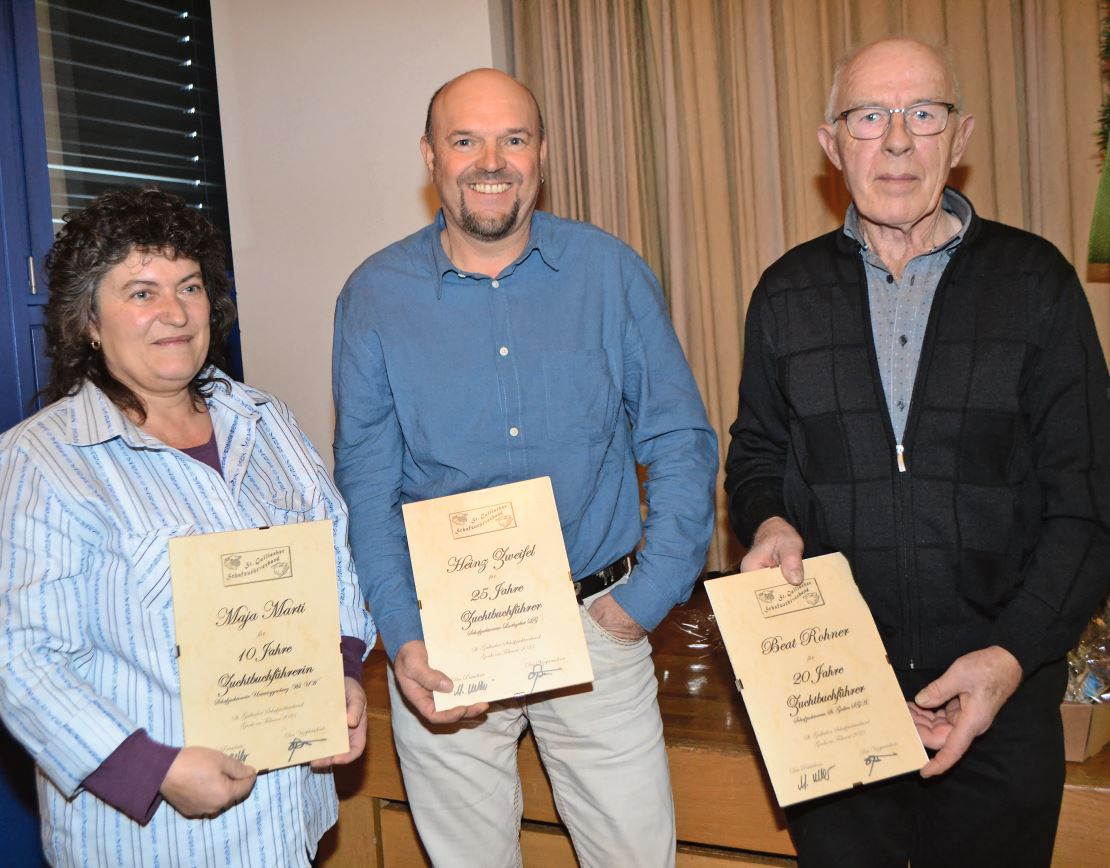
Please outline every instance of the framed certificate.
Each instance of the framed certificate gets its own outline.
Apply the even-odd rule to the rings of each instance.
[[[338,596],[331,520],[258,529],[173,538],[169,550],[186,746],[207,746],[230,754],[260,771],[285,767],[349,751],[339,627]]]
[[[804,582],[796,587],[785,581],[778,567],[709,580],[705,584],[720,631],[779,804],[788,805],[920,769],[928,760],[869,610],[853,580],[847,560],[839,553],[804,560]]]
[[[592,672],[549,477],[541,478],[403,505],[403,511],[429,665],[447,674],[454,684],[453,694],[433,693],[436,710],[527,695],[592,681]]]

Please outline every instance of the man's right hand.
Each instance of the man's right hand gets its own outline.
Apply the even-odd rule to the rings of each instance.
[[[183,747],[170,767],[160,787],[160,794],[183,816],[191,818],[215,816],[246,798],[254,786],[257,775],[255,769],[219,751],[204,747]]]
[[[432,724],[451,724],[465,718],[472,718],[484,714],[488,708],[488,703],[480,703],[468,706],[460,706],[439,712],[435,710],[432,691],[449,693],[454,689],[451,680],[443,673],[430,667],[425,643],[421,640],[412,640],[401,646],[392,664],[397,684],[403,695],[422,717]]]
[[[741,573],[780,565],[784,577],[790,584],[797,585],[801,584],[804,578],[802,563],[804,544],[800,536],[791,524],[779,517],[772,517],[761,523],[756,531],[751,548],[740,564]]]

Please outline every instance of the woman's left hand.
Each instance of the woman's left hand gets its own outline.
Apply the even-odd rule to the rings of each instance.
[[[366,695],[360,683],[351,677],[345,677],[344,681],[349,739],[349,749],[346,753],[311,761],[311,767],[319,770],[326,769],[334,765],[346,764],[358,758],[362,753],[366,744],[367,724],[366,712],[367,704]]]

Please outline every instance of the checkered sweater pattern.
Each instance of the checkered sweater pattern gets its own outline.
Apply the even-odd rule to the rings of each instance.
[[[789,251],[765,272],[753,296],[748,315],[739,411],[726,461],[726,488],[733,531],[747,544],[763,519],[783,515],[802,533],[807,557],[840,550],[846,555],[896,668],[944,669],[959,655],[997,643],[1013,653],[1026,673],[1065,654],[1110,586],[1110,398],[1107,369],[1089,307],[1074,269],[1048,241],[1017,229],[976,217],[941,279],[931,309],[902,446],[905,469],[901,471],[874,350],[864,274],[858,244],[838,230]]]

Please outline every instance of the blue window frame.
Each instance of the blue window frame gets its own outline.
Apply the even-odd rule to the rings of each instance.
[[[102,191],[117,187],[153,184],[182,196],[228,235],[227,206],[208,0],[30,0],[0,0],[0,122],[4,129],[0,144],[3,179],[0,202],[3,231],[0,243],[0,430],[5,430],[37,406],[33,402],[49,376],[42,323],[47,286],[41,264],[65,213],[81,208]],[[238,331],[234,331],[227,350],[231,375],[242,380]]]
[[[50,373],[42,326],[47,290],[42,264],[63,214],[110,187],[151,183],[182,195],[226,233],[228,222],[207,0],[32,0],[0,0],[0,432],[29,414]],[[0,727],[0,827],[4,829],[3,865],[43,866],[31,764],[23,749]],[[231,375],[243,379],[237,329],[227,347]]]

